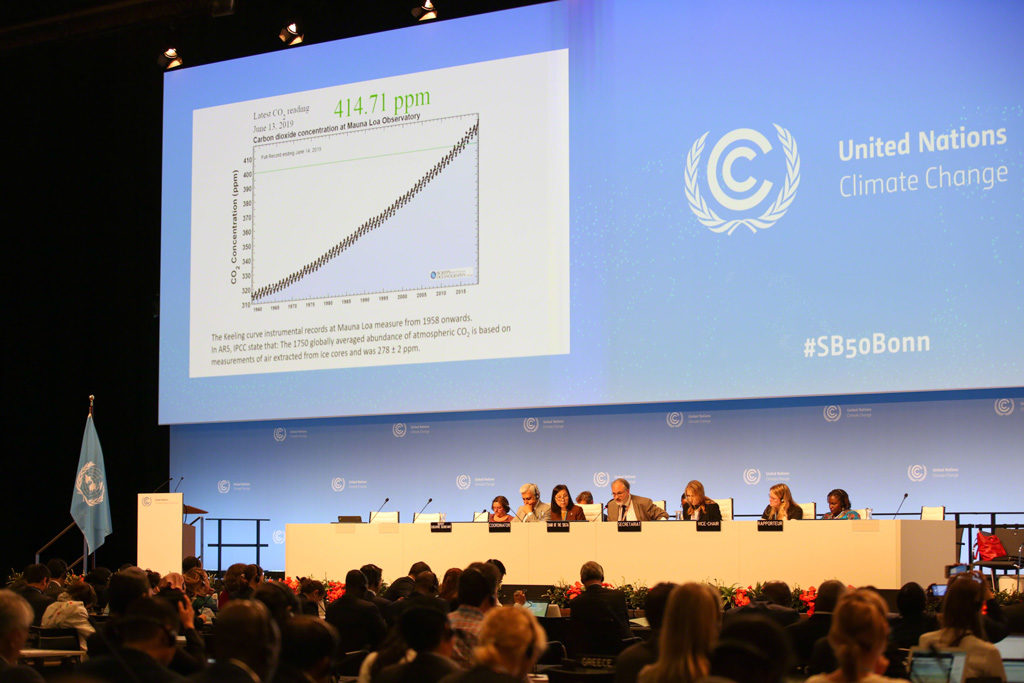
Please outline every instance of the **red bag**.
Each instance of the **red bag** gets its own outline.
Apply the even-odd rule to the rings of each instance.
[[[978,530],[975,543],[975,560],[988,561],[1001,557],[1006,557],[1008,553],[997,536],[984,533]]]

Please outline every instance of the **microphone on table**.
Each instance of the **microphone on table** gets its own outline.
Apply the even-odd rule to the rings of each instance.
[[[159,484],[153,489],[152,493],[156,493],[157,492],[167,484],[171,481],[173,480],[173,476],[167,479]]]
[[[909,494],[905,492],[901,501],[895,513],[894,514],[893,519],[895,520],[903,504],[907,498]]]
[[[184,478],[182,475],[179,479],[172,492],[177,492],[178,488],[182,482]]]
[[[432,502],[432,498],[428,498],[428,500],[418,513],[414,516],[413,520],[415,521],[417,517],[419,517],[430,503]]]
[[[370,517],[370,521],[372,521],[375,516],[381,511],[385,504],[389,502],[389,497],[386,497],[377,511],[374,512]]]

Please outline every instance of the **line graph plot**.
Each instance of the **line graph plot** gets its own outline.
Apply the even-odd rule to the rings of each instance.
[[[475,113],[258,145],[253,150],[253,220],[252,301],[262,303],[478,284],[479,257],[479,117]]]

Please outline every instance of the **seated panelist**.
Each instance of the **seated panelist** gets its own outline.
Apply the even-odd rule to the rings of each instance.
[[[834,489],[828,493],[827,499],[830,512],[823,514],[822,519],[831,520],[854,519],[860,519],[860,514],[851,509],[851,503],[848,495],[846,491],[842,489]]]
[[[630,483],[625,478],[618,478],[612,482],[611,489],[613,499],[607,503],[607,521],[648,521],[668,518],[668,514],[662,509],[653,503],[652,499],[632,495],[630,491]]]
[[[539,489],[535,483],[528,483],[521,486],[520,491],[523,500],[523,504],[518,510],[516,514],[520,521],[525,522],[536,522],[547,521],[550,511],[550,506],[546,503],[541,502]]]
[[[580,506],[573,503],[571,495],[566,485],[560,483],[552,490],[551,504],[549,516],[549,521],[586,521],[585,514]]]
[[[492,512],[488,516],[488,522],[519,522],[516,516],[510,513],[510,504],[508,500],[505,496],[499,495],[492,500]]]
[[[722,521],[722,515],[718,504],[706,496],[703,485],[699,480],[692,480],[687,484],[682,497],[682,505],[683,519],[693,521],[705,521],[718,522]]]
[[[769,493],[769,504],[765,509],[762,515],[762,519],[771,520],[784,520],[803,519],[803,509],[794,502],[789,487],[783,483],[779,483],[772,486]]]

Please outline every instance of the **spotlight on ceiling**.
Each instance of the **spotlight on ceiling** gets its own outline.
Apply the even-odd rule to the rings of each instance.
[[[279,34],[280,40],[285,43],[286,46],[294,46],[302,43],[304,36],[300,31],[297,23],[293,22],[282,28]]]
[[[164,70],[170,70],[179,67],[184,63],[176,48],[172,47],[165,49],[158,58],[158,62]]]
[[[412,9],[412,15],[419,21],[424,21],[436,19],[437,13],[432,0],[424,0],[421,4]]]

